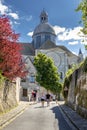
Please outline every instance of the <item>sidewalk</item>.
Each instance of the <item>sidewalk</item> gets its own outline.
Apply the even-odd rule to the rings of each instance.
[[[24,102],[21,101],[18,106],[13,109],[7,113],[6,113],[2,115],[0,115],[0,129],[7,125],[8,123],[9,125],[9,121],[10,122],[14,119],[26,109],[29,104],[29,102],[26,102],[22,101]]]
[[[78,130],[87,130],[87,120],[78,115],[77,113],[70,108],[68,106],[64,105],[64,102],[60,102],[62,101],[58,102],[58,104],[61,109],[69,119],[72,123],[77,129]]]

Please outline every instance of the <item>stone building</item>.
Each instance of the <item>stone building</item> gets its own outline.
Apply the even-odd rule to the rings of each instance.
[[[24,62],[25,61],[27,69],[29,70],[29,75],[27,75],[26,79],[22,79],[21,85],[23,89],[22,90],[22,99],[27,99],[29,94],[31,93],[31,91],[35,89],[35,90],[39,91],[40,87],[39,89],[38,83],[36,83],[35,79],[35,75],[36,71],[34,66],[33,64],[34,56],[38,54],[40,52],[45,54],[53,59],[55,64],[56,65],[58,69],[58,73],[60,74],[60,81],[62,82],[65,76],[65,74],[70,67],[74,64],[77,64],[83,60],[83,56],[81,51],[80,49],[79,54],[78,56],[74,54],[64,46],[60,45],[56,45],[56,35],[54,30],[52,26],[52,25],[49,24],[48,19],[48,13],[43,10],[40,15],[40,21],[39,25],[37,25],[33,32],[32,41],[31,43],[22,43],[23,47],[24,48],[22,52],[23,58]]]

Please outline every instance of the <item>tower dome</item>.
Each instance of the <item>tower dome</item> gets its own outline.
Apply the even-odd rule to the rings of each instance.
[[[35,29],[33,33],[32,39],[33,37],[33,43],[35,48],[39,48],[42,44],[48,40],[50,40],[55,43],[56,35],[54,30],[52,26],[52,24],[51,26],[48,22],[48,16],[47,12],[46,12],[43,10],[40,15],[40,23]]]
[[[48,23],[42,23],[40,24],[36,27],[34,31],[33,36],[38,34],[45,33],[49,33],[53,35],[56,35],[54,30],[52,26]]]

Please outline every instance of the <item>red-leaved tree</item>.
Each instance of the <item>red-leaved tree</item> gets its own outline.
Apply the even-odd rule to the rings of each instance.
[[[20,44],[16,43],[18,42],[19,34],[17,34],[13,31],[11,27],[9,18],[8,18],[5,16],[1,16],[0,19],[0,70],[5,77],[11,80],[12,80],[17,77],[24,77],[26,75],[25,66],[25,65],[22,60],[22,56],[20,52],[22,48]]]

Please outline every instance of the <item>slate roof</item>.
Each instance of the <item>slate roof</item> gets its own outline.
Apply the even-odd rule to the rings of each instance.
[[[45,42],[39,49],[52,49],[56,48],[54,49],[58,48],[64,51],[70,56],[73,56],[71,55],[76,56],[75,54],[74,54],[68,49],[64,46],[60,45],[57,45],[53,42],[49,40]]]
[[[65,51],[65,53],[66,51],[68,55],[70,56],[74,55],[72,56],[76,56],[79,57],[73,53],[68,49],[64,46],[60,45],[55,46]]]
[[[31,43],[19,43],[21,44],[23,49],[22,49],[21,53],[24,55],[30,55],[34,56],[35,54],[35,50]]]
[[[45,50],[46,48],[46,50],[50,49],[48,50],[53,49],[57,49],[58,48],[64,51],[70,56],[75,56],[79,57],[73,53],[64,46],[60,45],[57,45],[53,42],[49,40],[47,41],[43,44],[42,45],[39,49],[41,49]],[[20,43],[22,46],[23,50],[20,52],[24,55],[28,55],[35,56],[35,50],[32,44],[33,43]]]
[[[42,45],[39,49],[46,49],[55,48],[56,46],[57,45],[53,42],[49,40],[47,41],[43,44]]]
[[[33,35],[33,36],[38,34],[45,33],[49,33],[55,35],[56,35],[54,30],[52,26],[53,25],[51,25],[48,23],[40,23],[35,29]]]

